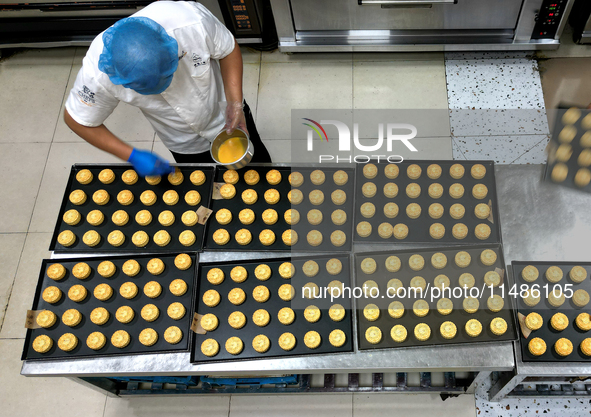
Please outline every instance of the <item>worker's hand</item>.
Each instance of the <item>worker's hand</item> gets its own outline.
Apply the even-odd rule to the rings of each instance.
[[[237,128],[239,128],[246,132],[247,132],[246,123],[242,102],[229,102],[226,107],[225,118],[226,122],[224,128],[229,135]]]
[[[139,150],[134,148],[128,160],[134,167],[137,173],[142,176],[149,176],[164,175],[174,171],[174,169],[170,166],[168,161],[164,160],[148,151]]]

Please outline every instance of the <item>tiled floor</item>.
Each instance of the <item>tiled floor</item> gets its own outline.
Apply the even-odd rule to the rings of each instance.
[[[197,410],[204,415],[288,415],[287,410],[296,409],[317,415],[402,415],[475,416],[474,396],[466,395],[443,402],[437,395],[324,395],[283,397],[211,396],[198,398],[112,399],[64,379],[26,378],[19,375],[25,312],[31,305],[41,259],[49,255],[47,249],[71,164],[77,162],[110,162],[114,158],[86,144],[67,129],[61,115],[65,98],[80,66],[84,47],[25,51],[0,62],[0,221],[0,397],[0,415],[51,416],[85,415],[90,417],[136,415],[195,415]],[[523,54],[472,56],[433,54],[323,54],[287,55],[276,52],[260,53],[244,49],[244,93],[256,118],[257,126],[274,159],[287,162],[291,160],[291,109],[413,109],[446,112],[452,109],[450,116],[426,117],[419,125],[420,137],[414,140],[422,158],[493,158],[507,162],[539,162],[546,139],[544,105],[536,64]],[[127,141],[171,159],[170,153],[155,136],[149,125],[136,109],[120,104],[106,125]],[[483,124],[463,122],[460,111],[471,109],[528,109],[533,114],[512,123],[517,132],[499,130],[498,119],[479,116]],[[373,133],[362,133],[362,140],[372,141]],[[546,75],[553,71],[545,61]],[[526,82],[527,88],[516,88]]]

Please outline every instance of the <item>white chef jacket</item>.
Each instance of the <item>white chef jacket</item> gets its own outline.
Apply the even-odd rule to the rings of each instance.
[[[141,110],[165,145],[172,151],[179,153],[198,153],[207,151],[211,142],[226,123],[223,111],[218,103],[225,100],[224,87],[218,60],[225,57],[233,51],[235,44],[234,38],[228,29],[202,5],[194,2],[177,1],[156,1],[132,16],[150,18],[162,26],[178,43],[179,64],[170,85],[163,93],[155,95],[142,95],[129,88],[113,84],[107,75],[99,70],[98,62],[103,49],[102,33],[94,39],[83,61],[83,65],[77,76],[75,83],[67,99],[65,107],[74,120],[82,125],[90,127],[100,126],[113,111],[120,101],[136,106]]]

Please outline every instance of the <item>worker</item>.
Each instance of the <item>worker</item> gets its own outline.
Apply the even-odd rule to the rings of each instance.
[[[136,149],[110,132],[104,123],[120,101],[138,107],[153,127],[159,137],[178,163],[197,163],[214,162],[209,151],[211,142],[224,128],[230,135],[237,127],[248,132],[254,148],[253,162],[272,162],[269,154],[258,134],[250,109],[243,99],[242,82],[243,69],[241,52],[231,32],[201,4],[189,1],[156,1],[133,15],[119,21],[95,38],[90,46],[65,105],[64,120],[71,130],[91,144],[132,164],[139,175],[162,175],[170,171],[169,163],[148,151]]]

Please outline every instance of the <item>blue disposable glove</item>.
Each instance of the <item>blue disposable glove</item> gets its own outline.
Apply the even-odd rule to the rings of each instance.
[[[174,169],[170,166],[168,161],[162,159],[148,151],[139,150],[134,148],[128,160],[134,167],[137,173],[141,176],[151,176],[164,175],[174,171]]]

